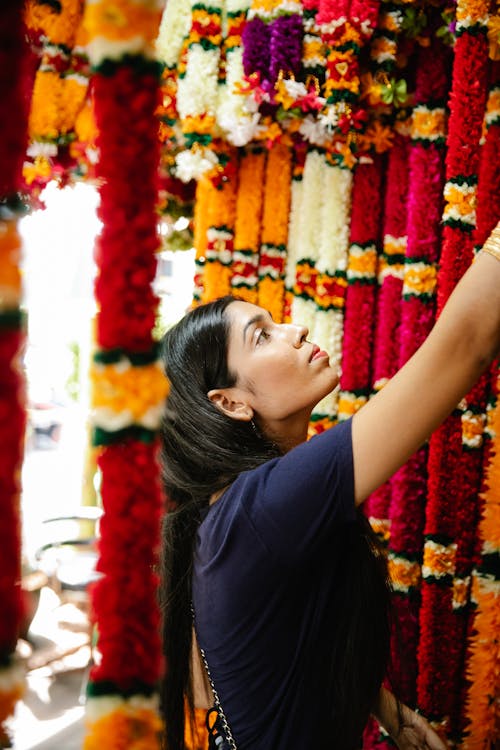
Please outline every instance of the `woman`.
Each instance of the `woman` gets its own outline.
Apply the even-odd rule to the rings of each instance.
[[[330,365],[328,355],[308,340],[308,329],[297,325],[277,325],[263,308],[227,297],[192,311],[164,336],[163,357],[171,385],[164,426],[164,482],[177,510],[167,516],[164,531],[164,639],[167,668],[163,698],[167,750],[184,749],[184,708],[217,706],[208,716],[214,747],[268,750],[356,750],[370,712],[376,716],[400,748],[444,749],[444,745],[423,718],[399,703],[381,685],[389,663],[389,591],[384,561],[358,508],[366,498],[407,460],[463,397],[500,349],[500,224],[455,290],[426,342],[389,384],[349,420],[305,443],[312,408],[338,384],[338,374]]]

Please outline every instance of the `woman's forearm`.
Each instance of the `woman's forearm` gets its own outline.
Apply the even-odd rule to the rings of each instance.
[[[423,344],[389,383],[355,414],[352,425],[356,504],[360,503],[398,469],[447,417],[467,393],[500,349],[500,237],[497,251],[490,240],[490,248],[498,257],[483,251],[461,280],[450,297],[433,329]]]

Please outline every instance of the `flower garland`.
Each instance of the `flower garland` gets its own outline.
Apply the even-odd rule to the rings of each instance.
[[[261,223],[264,195],[264,181],[266,165],[267,151],[261,148],[251,148],[241,154],[239,173],[238,191],[236,201],[236,214],[234,236],[234,247],[231,282],[231,292],[240,298],[252,303],[256,304],[258,297],[258,273]]]
[[[191,4],[191,23],[188,37],[186,41],[186,61],[179,70],[177,85],[177,106],[186,148],[176,156],[176,172],[178,177],[184,181],[200,177],[204,172],[212,170],[218,163],[217,155],[210,147],[214,137],[218,105],[219,85],[219,72],[221,60],[223,0],[211,0],[209,5],[193,0]]]
[[[99,308],[96,328],[97,348],[92,366],[94,443],[101,446],[97,462],[102,473],[102,501],[105,512],[101,524],[99,571],[103,574],[93,589],[92,601],[99,634],[98,646],[99,656],[91,672],[88,688],[86,750],[108,746],[112,740],[124,747],[160,748],[160,724],[157,689],[161,666],[158,611],[156,601],[157,576],[154,572],[159,542],[159,520],[162,502],[159,482],[157,429],[167,386],[160,372],[152,336],[157,300],[151,288],[156,272],[156,253],[158,246],[156,213],[158,154],[157,127],[154,116],[159,100],[159,66],[153,57],[161,9],[157,0],[119,1],[119,13],[111,14],[106,2],[87,2],[84,21],[89,35],[88,53],[94,68],[93,86],[100,158],[96,169],[100,184],[100,217],[104,225],[95,250],[98,267],[95,292]]]
[[[445,176],[445,148],[446,125],[444,103],[449,85],[447,72],[448,56],[445,46],[438,40],[432,39],[429,47],[421,47],[418,52],[415,103],[411,123],[411,147],[409,155],[409,176],[407,242],[401,306],[398,367],[402,366],[423,342],[431,330],[434,320],[437,273],[441,236],[442,198]],[[425,505],[427,498],[427,447],[418,450],[391,480],[389,563],[395,594],[394,603],[403,649],[393,647],[397,683],[401,693],[401,699],[411,705],[415,705],[416,699],[419,593],[420,589]]]
[[[292,173],[290,208],[288,231],[288,254],[285,275],[285,301],[283,318],[284,322],[292,322],[292,310],[295,298],[294,289],[297,263],[301,256],[301,250],[299,232],[304,214],[303,210],[304,190],[303,176],[307,152],[305,148],[296,146],[294,150],[294,157]]]
[[[457,738],[463,727],[459,683],[467,616],[467,605],[480,476],[481,454],[477,450],[472,453],[462,448],[462,420],[460,411],[456,411],[432,436],[429,455],[429,494],[426,515],[419,652],[418,704],[450,737]],[[442,308],[453,288],[471,261],[472,251],[471,235],[476,222],[475,209],[479,146],[485,102],[487,65],[487,1],[458,1],[456,12],[456,42],[450,108],[444,214],[444,237],[438,287],[438,311]],[[475,88],[468,85],[472,77],[476,82]]]
[[[23,206],[18,195],[22,182],[22,167],[27,141],[27,111],[25,94],[30,82],[27,76],[28,51],[24,38],[24,29],[21,4],[13,0],[7,0],[0,6],[0,120],[3,129],[0,141],[0,162],[2,166],[0,178],[0,388],[2,417],[0,435],[0,544],[1,554],[0,599],[2,603],[2,616],[0,620],[0,746],[10,747],[10,740],[6,725],[25,689],[25,670],[16,657],[16,647],[23,610],[20,583],[21,576],[20,477],[24,449],[25,415],[25,386],[21,361],[25,340],[24,322],[20,307],[21,301],[20,253],[21,249],[18,222]]]
[[[194,222],[194,231],[193,242],[195,250],[195,270],[193,296],[193,303],[196,304],[200,302],[204,292],[204,271],[206,259],[205,257],[207,246],[207,235],[209,215],[208,209],[212,193],[216,188],[207,176],[202,176],[197,183],[195,199]]]
[[[246,107],[246,101],[239,92],[239,88],[244,78],[244,72],[242,36],[246,23],[246,19],[250,6],[250,0],[226,0],[226,18],[227,28],[224,40],[223,54],[225,61],[225,80],[219,88],[219,102],[217,114],[217,121],[220,128],[228,142],[235,146],[244,146],[255,136],[259,115]]]
[[[323,204],[325,197],[322,187],[327,167],[322,149],[309,148],[303,166],[301,181],[301,204],[294,207],[290,219],[290,228],[294,234],[291,238],[295,258],[293,263],[295,276],[293,287],[294,296],[291,308],[291,319],[305,325],[313,336],[316,314],[316,288],[317,274],[316,267],[321,239],[321,226],[324,219]],[[289,264],[292,271],[291,257]]]
[[[205,303],[230,293],[234,242],[234,229],[236,217],[236,201],[238,181],[237,164],[237,152],[233,148],[230,158],[233,173],[216,189],[212,189],[209,194],[210,198],[207,208],[207,221],[205,259],[203,278],[203,291],[201,295],[201,301]]]
[[[398,370],[400,305],[403,282],[404,260],[406,245],[406,204],[408,173],[407,159],[408,155],[408,138],[402,135],[397,137],[394,145],[389,154],[387,170],[385,198],[383,250],[379,258],[377,271],[379,288],[377,304],[373,359],[373,392],[379,391]],[[372,527],[382,540],[387,543],[390,531],[389,513],[391,494],[391,484],[389,480],[374,492],[367,502],[366,508]]]
[[[500,668],[500,654],[496,635],[500,626],[500,579],[495,561],[500,553],[500,530],[498,526],[500,499],[498,489],[500,485],[500,402],[497,397],[500,390],[500,380],[496,380],[488,411],[488,429],[485,437],[489,438],[488,447],[485,451],[485,473],[482,496],[483,506],[479,529],[479,537],[482,543],[480,559],[473,572],[471,597],[474,608],[472,636],[469,646],[467,668],[468,688],[466,704],[466,737],[463,744],[464,750],[473,750],[494,745],[498,735],[498,708],[496,698],[498,694],[498,676]]]
[[[381,213],[381,203],[378,199],[381,192],[383,168],[382,156],[375,154],[372,163],[360,164],[354,174],[349,255],[347,270],[348,287],[346,295],[340,389],[338,405],[338,416],[340,420],[346,419],[352,415],[367,401],[371,388],[371,355],[373,343],[378,253]]]
[[[285,274],[287,251],[288,228],[291,192],[292,152],[288,146],[277,142],[269,152],[266,165],[260,254],[258,272],[259,281],[258,288],[258,303],[272,314],[274,321],[280,323],[284,318]]]
[[[320,202],[321,216],[318,255],[315,269],[316,273],[315,301],[316,311],[314,326],[311,333],[312,340],[329,353],[331,365],[335,368],[340,368],[343,328],[343,318],[347,281],[346,277],[349,240],[349,228],[352,182],[352,171],[331,164],[325,160],[322,183],[320,187],[324,199]],[[317,432],[334,424],[337,414],[338,389],[335,389],[316,405],[311,418]]]
[[[30,145],[28,151],[29,160],[25,164],[23,172],[25,180],[30,189],[39,193],[50,179],[68,180],[70,167],[74,169],[76,165],[75,158],[84,155],[70,147],[75,138],[75,123],[86,102],[89,76],[88,62],[82,48],[84,41],[81,30],[83,0],[68,0],[61,5],[43,4],[30,0],[26,8],[26,23],[35,46],[41,45],[41,58],[34,84],[29,122]]]
[[[494,743],[498,729],[499,709],[495,705],[495,697],[498,693],[499,654],[491,634],[499,631],[494,621],[498,619],[500,588],[498,571],[493,563],[500,550],[498,523],[498,485],[495,481],[499,463],[500,407],[494,400],[498,395],[498,370],[493,367],[491,379],[493,387],[485,418],[487,426],[484,433],[485,445],[483,459],[482,517],[478,528],[478,540],[481,547],[472,572],[472,587],[471,598],[474,609],[469,635],[469,648],[466,671],[469,679],[466,706],[466,736],[465,747],[469,750]],[[492,228],[491,224],[500,211],[500,171],[493,155],[497,153],[500,141],[500,69],[498,63],[492,68],[492,84],[487,102],[478,186],[477,226],[474,238],[476,246],[482,246]],[[472,400],[468,398],[468,410],[471,415]],[[476,439],[482,442],[483,436],[482,428]],[[475,415],[479,419],[483,417],[480,413]],[[486,391],[490,384],[487,378]]]
[[[365,3],[358,0],[320,0],[316,21],[321,30],[322,38],[326,51],[326,75],[323,91],[326,102],[320,118],[328,134],[335,137],[327,147],[333,160],[348,167],[352,167],[356,160],[354,153],[357,134],[362,130],[367,118],[366,113],[359,100],[361,88],[359,57],[362,47],[371,37],[376,26],[380,4],[379,0],[371,0]]]

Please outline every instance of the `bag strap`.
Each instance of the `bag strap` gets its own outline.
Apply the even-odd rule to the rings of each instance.
[[[214,683],[211,674],[204,649],[200,646],[198,640],[198,646],[205,668],[210,685],[213,693],[215,706],[222,723],[224,733],[231,750],[237,750],[237,746],[228,723],[224,712]],[[196,635],[194,605],[191,602],[191,607],[193,622],[193,626]]]

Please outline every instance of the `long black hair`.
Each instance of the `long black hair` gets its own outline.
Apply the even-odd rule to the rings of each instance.
[[[194,309],[165,334],[162,343],[162,358],[170,386],[162,432],[162,469],[164,486],[175,508],[165,515],[162,536],[162,581],[160,593],[163,627],[163,647],[167,671],[162,686],[162,706],[168,750],[184,750],[185,702],[193,719],[194,709],[191,667],[192,632],[191,587],[194,542],[197,529],[212,494],[228,486],[242,472],[280,455],[280,448],[254,425],[225,416],[206,396],[211,389],[234,386],[237,376],[229,371],[227,363],[229,324],[226,312],[234,297],[224,297]],[[361,520],[356,527],[337,541],[344,546],[346,565],[337,595],[342,601],[332,602],[337,614],[335,630],[318,650],[321,659],[322,687],[329,697],[324,703],[327,721],[338,749],[355,747],[378,693],[387,665],[389,649],[389,594],[385,559],[379,552],[368,524]]]

